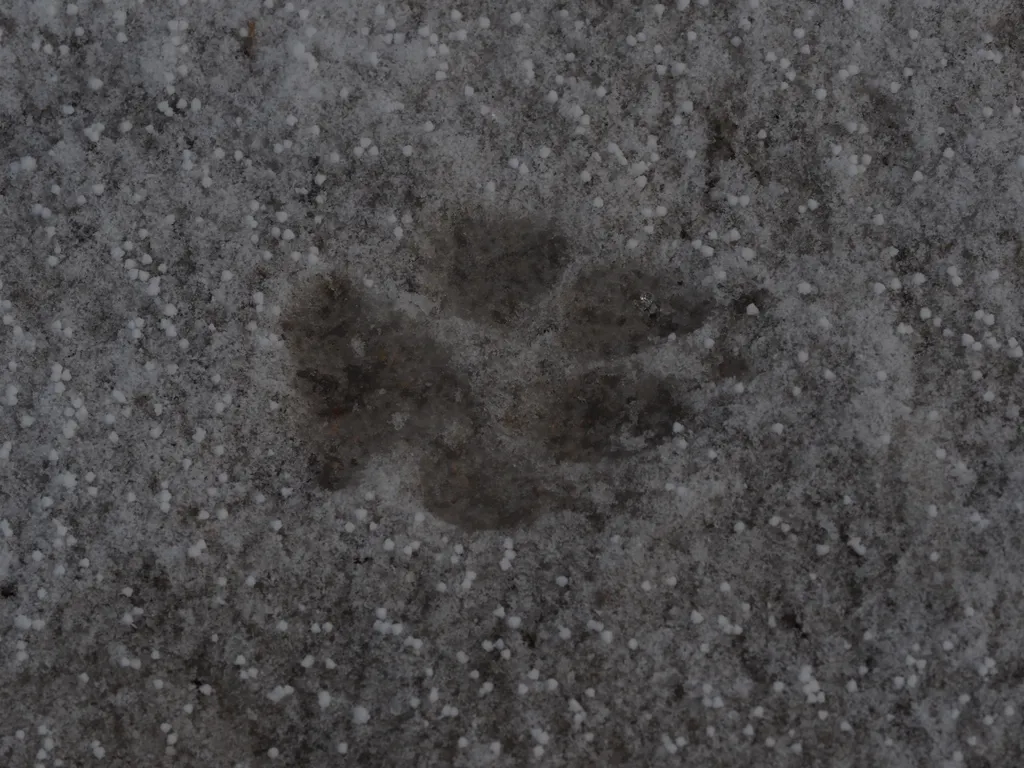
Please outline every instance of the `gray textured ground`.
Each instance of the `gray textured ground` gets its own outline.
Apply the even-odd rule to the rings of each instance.
[[[531,4],[250,3],[10,0],[0,8],[0,523],[0,764],[7,766],[1015,766],[1024,763],[1024,456],[1020,409],[1024,379],[1024,91],[1021,3],[878,0]]]

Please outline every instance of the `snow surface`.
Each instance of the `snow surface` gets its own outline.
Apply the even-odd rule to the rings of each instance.
[[[0,13],[0,553],[0,764],[7,766],[1007,766],[1024,764],[1024,444],[1020,411],[1024,388],[1024,7],[1014,0],[731,1],[406,4],[12,0]]]

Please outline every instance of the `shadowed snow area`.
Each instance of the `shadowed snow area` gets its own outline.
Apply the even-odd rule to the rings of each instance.
[[[0,766],[218,767],[861,766],[1000,768],[1024,764],[1024,251],[1024,5],[1006,0],[909,0],[458,3],[13,0],[0,6],[0,683]]]

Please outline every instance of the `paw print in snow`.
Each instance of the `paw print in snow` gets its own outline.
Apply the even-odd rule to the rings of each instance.
[[[528,217],[496,217],[486,214],[452,216],[419,245],[418,262],[424,266],[416,310],[363,282],[341,274],[314,277],[297,292],[281,324],[303,404],[302,437],[312,452],[311,468],[320,487],[333,490],[346,486],[372,461],[397,450],[415,461],[419,499],[433,516],[466,529],[510,528],[528,523],[541,513],[580,505],[590,485],[616,467],[673,440],[673,425],[693,415],[694,379],[658,372],[644,355],[674,334],[678,338],[702,328],[715,307],[709,294],[676,279],[630,266],[589,266],[588,254],[574,252],[571,240],[549,222]]]

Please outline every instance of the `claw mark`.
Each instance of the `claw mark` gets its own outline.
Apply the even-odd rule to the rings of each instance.
[[[255,19],[249,19],[247,22],[247,34],[242,43],[242,51],[245,56],[250,59],[254,58],[255,53],[256,23]]]

